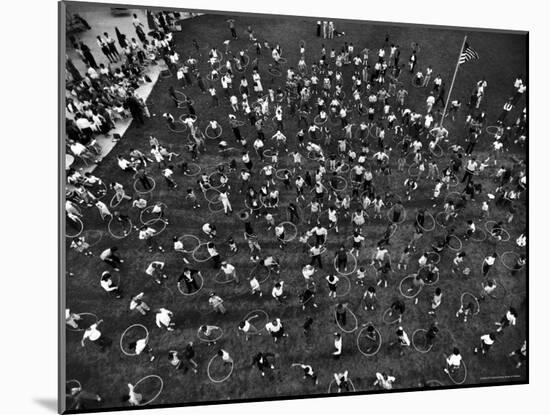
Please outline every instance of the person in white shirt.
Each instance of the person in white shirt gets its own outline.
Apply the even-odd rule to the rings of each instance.
[[[132,406],[140,406],[143,399],[143,398],[142,394],[136,393],[134,389],[134,385],[128,382],[128,386],[129,390],[128,395],[125,396],[125,401],[126,401]]]
[[[397,329],[396,333],[397,337],[397,344],[401,346],[400,355],[401,357],[404,353],[404,348],[406,347],[410,347],[411,343],[409,338],[407,334],[401,326]]]
[[[115,298],[119,299],[122,298],[122,293],[119,286],[115,284],[112,280],[111,275],[108,271],[104,271],[101,276],[100,283],[101,287],[108,293],[110,293],[115,296]]]
[[[105,203],[99,200],[98,199],[95,203],[95,205],[99,211],[102,220],[104,220],[108,217],[113,217],[112,213],[110,211]]]
[[[104,321],[100,320],[93,324],[86,329],[81,340],[81,346],[84,347],[85,345],[85,340],[88,340],[99,347],[100,347],[101,352],[104,352],[106,348],[113,344],[111,340],[102,334],[101,330],[98,330],[98,326]]]
[[[499,326],[498,327],[497,332],[500,332],[505,328],[511,325],[511,326],[515,326],[517,322],[517,312],[514,307],[510,307],[506,313],[499,322],[495,322],[495,325]]]
[[[255,276],[252,276],[250,279],[249,283],[251,288],[251,294],[253,295],[256,293],[258,293],[260,297],[264,296],[261,290],[261,287],[259,282]]]
[[[384,372],[380,373],[381,372],[377,372],[375,376],[376,376],[376,379],[372,386],[378,386],[383,389],[388,390],[394,389],[393,388],[393,383],[395,382],[396,378],[392,376],[388,375]]]
[[[271,334],[273,339],[275,343],[277,342],[284,337],[288,337],[288,333],[285,333],[284,327],[280,319],[278,318],[277,318],[272,321],[267,323],[265,326],[267,332]]]
[[[348,371],[346,370],[345,372],[341,373],[334,373],[334,379],[336,383],[338,393],[341,393],[344,389],[348,392],[350,392],[350,388],[348,376]]]
[[[174,331],[174,325],[175,325],[172,321],[173,313],[167,309],[163,308],[159,308],[161,309],[158,309],[155,317],[157,327],[161,328],[165,328],[168,331]]]
[[[488,352],[494,343],[496,339],[496,337],[494,333],[490,333],[488,334],[482,335],[480,338],[480,343],[479,347],[474,347],[473,351],[476,355],[480,350],[483,355],[484,355]]]
[[[143,315],[145,315],[151,310],[148,304],[144,301],[143,302],[144,293],[142,292],[137,295],[132,297],[130,303],[130,307],[129,305],[130,310],[136,310]]]
[[[341,333],[334,333],[334,350],[332,353],[333,358],[338,360],[342,353],[343,343],[343,339]]]
[[[210,294],[208,302],[212,309],[217,313],[222,314],[222,315],[226,313],[226,309],[224,305],[224,300],[213,292]]]
[[[483,277],[486,277],[488,273],[494,264],[496,260],[497,256],[496,252],[484,258],[482,265],[482,271]]]
[[[226,280],[232,280],[237,284],[239,284],[239,279],[237,275],[235,266],[225,261],[224,260],[221,264],[221,270],[225,275]]]
[[[460,369],[460,367],[462,363],[462,357],[458,348],[455,347],[453,350],[453,353],[446,357],[446,362],[447,366],[444,369],[445,373],[449,374],[455,372]]]
[[[164,273],[164,269],[165,263],[161,261],[152,261],[148,266],[145,271],[145,273],[153,278],[156,283],[160,285],[162,282],[161,278],[162,279],[167,279],[167,275]]]
[[[223,349],[219,349],[217,355],[221,357],[224,364],[225,365],[232,365],[234,364],[234,360],[233,359],[228,352]]]
[[[276,282],[272,290],[272,296],[278,303],[282,303],[285,298],[287,297],[283,296],[284,285],[284,281],[278,281],[280,282]]]

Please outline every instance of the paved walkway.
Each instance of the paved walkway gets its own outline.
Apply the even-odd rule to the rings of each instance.
[[[77,13],[86,20],[92,29],[73,34],[77,40],[82,42],[89,47],[97,63],[109,64],[108,60],[102,52],[96,41],[96,36],[101,35],[106,31],[111,37],[116,39],[115,26],[129,39],[137,37],[132,22],[134,12],[143,24],[148,28],[146,12],[144,9],[128,9],[127,15],[114,15],[109,6],[103,7],[82,3],[78,5],[67,5],[68,13]],[[112,139],[113,133],[123,136],[131,123],[132,117],[117,121],[114,129],[109,132],[110,136],[98,135],[96,139],[102,149],[101,158],[103,159],[113,149],[116,144]],[[146,101],[157,81],[163,64],[147,67],[145,72],[153,82],[142,84],[135,93]],[[66,54],[73,62],[79,71],[84,74],[86,70],[85,65],[68,40]],[[96,164],[91,163],[83,168],[84,172],[95,170]],[[116,67],[120,64],[112,64],[112,67]],[[120,52],[120,48],[117,41],[117,47]]]

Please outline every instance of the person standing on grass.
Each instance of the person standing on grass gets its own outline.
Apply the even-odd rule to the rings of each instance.
[[[124,261],[118,255],[118,248],[115,246],[103,250],[99,257],[99,258],[106,263],[112,267],[114,271],[120,271],[119,267]]]
[[[393,389],[393,384],[396,380],[396,378],[385,373],[386,372],[379,373],[381,372],[377,372],[375,376],[376,376],[376,379],[372,386],[378,386],[382,389],[386,390],[390,390]]]
[[[252,364],[257,366],[258,370],[261,372],[261,376],[265,376],[265,371],[268,369],[274,370],[276,368],[275,367],[272,362],[269,361],[268,358],[273,358],[276,356],[272,353],[265,353],[259,352],[253,357]]]
[[[498,256],[496,252],[484,258],[482,265],[482,273],[483,277],[486,277],[490,270],[493,266],[495,263],[497,256]]]
[[[452,354],[446,357],[446,367],[444,368],[444,372],[448,374],[454,373],[457,372],[462,364],[462,357],[458,348],[454,346]]]
[[[103,334],[99,329],[98,331],[98,326],[104,321],[99,319],[99,321],[89,326],[84,332],[83,336],[81,340],[81,346],[85,348],[85,340],[88,340],[94,344],[99,347],[101,352],[104,352],[106,348],[111,346],[112,340],[103,335]]]
[[[147,303],[146,304],[144,300],[143,302],[144,293],[143,292],[132,297],[130,303],[130,307],[129,305],[130,310],[137,310],[141,315],[145,315],[151,310]]]
[[[119,286],[115,284],[112,280],[112,278],[111,274],[107,271],[106,271],[102,273],[102,274],[100,282],[101,287],[108,293],[110,293],[117,299],[123,298],[122,297],[122,293]]]
[[[224,261],[222,262],[221,263],[221,270],[224,274],[226,280],[231,280],[235,282],[237,284],[239,284],[239,279],[237,275],[235,266],[225,261]]]
[[[213,292],[211,292],[209,297],[208,302],[213,311],[222,315],[226,313],[226,309],[224,305],[224,300]]]
[[[514,307],[510,307],[507,311],[505,315],[501,318],[500,322],[495,322],[495,325],[498,326],[497,332],[500,332],[507,327],[511,326],[515,326],[517,322],[517,318],[518,314]]]
[[[280,319],[281,318],[276,318],[265,325],[267,332],[271,334],[274,341],[276,343],[283,338],[288,336]]]
[[[168,331],[174,331],[175,324],[172,320],[174,314],[169,310],[165,308],[161,308],[156,311],[155,319],[157,327],[164,328]]]
[[[428,314],[436,316],[435,315],[435,310],[441,305],[442,299],[442,290],[438,287],[437,287],[432,298],[431,305],[431,309],[432,310],[428,311]]]
[[[494,333],[490,333],[488,334],[482,335],[480,338],[480,342],[479,346],[474,347],[473,352],[474,354],[478,354],[481,350],[482,355],[488,354],[487,353],[493,345],[496,339],[496,337]]]
[[[332,298],[332,296],[335,300],[337,296],[337,284],[339,280],[339,278],[334,274],[330,274],[332,275],[329,275],[325,278],[327,282],[329,291],[329,298]]]

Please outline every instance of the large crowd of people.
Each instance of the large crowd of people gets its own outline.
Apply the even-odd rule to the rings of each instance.
[[[483,301],[501,296],[508,278],[515,278],[526,266],[526,232],[511,232],[516,216],[524,216],[527,185],[525,149],[527,137],[526,86],[522,76],[511,77],[510,96],[499,109],[486,107],[490,79],[481,79],[471,86],[470,100],[461,103],[456,92],[448,99],[450,81],[425,61],[419,44],[404,48],[386,34],[384,41],[359,49],[360,39],[352,39],[332,21],[319,21],[311,30],[324,42],[319,50],[311,50],[305,41],[296,41],[297,61],[292,61],[276,39],[266,39],[253,26],[238,27],[239,19],[227,19],[229,40],[205,48],[193,37],[184,40],[194,48],[184,55],[176,41],[178,20],[174,12],[149,13],[149,30],[134,13],[135,38],[119,32],[97,34],[97,43],[104,57],[94,56],[87,45],[75,39],[72,45],[88,69],[82,75],[67,58],[66,141],[75,162],[67,171],[66,233],[69,250],[98,259],[99,288],[117,301],[130,298],[129,311],[139,318],[153,314],[149,326],[139,319],[144,336],[125,344],[126,333],[103,333],[100,320],[67,308],[67,328],[81,332],[82,345],[110,354],[114,336],[120,339],[121,350],[131,355],[147,355],[149,361],[166,358],[175,369],[207,374],[212,383],[230,381],[233,370],[251,362],[237,350],[216,343],[230,332],[222,317],[242,298],[209,291],[206,300],[214,315],[210,325],[197,322],[197,340],[213,346],[211,356],[199,356],[193,340],[161,357],[149,344],[149,330],[179,331],[173,311],[147,291],[126,293],[120,275],[132,257],[117,246],[120,239],[135,237],[140,251],[155,254],[144,273],[158,286],[170,281],[162,254],[173,251],[182,258],[177,290],[188,300],[212,282],[206,281],[205,269],[214,269],[217,284],[249,285],[249,294],[270,310],[274,304],[302,309],[303,320],[297,328],[276,313],[252,313],[237,324],[244,341],[254,342],[256,334],[271,335],[274,346],[301,341],[288,333],[299,331],[308,344],[328,342],[325,337],[312,334],[311,328],[323,309],[330,309],[334,322],[329,359],[339,360],[343,353],[356,353],[358,359],[397,349],[400,355],[416,350],[423,353],[438,345],[446,357],[440,359],[442,379],[453,384],[469,383],[466,360],[493,352],[491,347],[524,318],[513,305],[503,303],[499,320],[472,326],[479,341],[466,350],[442,335],[437,315],[452,306],[447,292],[438,284],[454,277],[461,307],[451,311],[464,324],[483,312]],[[94,137],[110,134],[118,120],[131,117],[137,129],[151,117],[146,101],[134,93],[140,85],[151,81],[146,72],[148,65],[162,65],[162,73],[174,81],[166,91],[172,105],[161,110],[163,129],[123,154],[115,148],[118,169],[106,178],[80,168],[102,163],[102,150]],[[349,366],[331,374],[307,356],[283,369],[272,352],[259,349],[252,362],[262,377],[278,368],[293,377],[293,366],[302,369],[304,382],[330,392],[398,388],[403,375],[388,367],[375,369],[368,387],[352,380],[366,377]],[[169,190],[191,216],[196,209],[211,209],[211,219],[194,229],[172,219],[169,200],[148,198],[155,188]],[[97,253],[86,235],[87,216],[99,214],[112,239],[111,246]],[[75,408],[83,408],[87,401],[103,402],[105,391],[89,392],[78,382],[68,383],[68,394]],[[129,382],[124,401],[133,406],[147,405],[158,396],[139,392],[141,385]],[[416,331],[407,315],[422,307],[424,291],[429,291],[427,311],[432,323]],[[526,342],[506,343],[506,353],[518,369],[526,361]],[[491,251],[480,264],[469,262],[467,245],[490,242]],[[234,219],[233,237],[216,227],[217,218],[225,215]],[[180,133],[188,141],[174,149],[164,136]],[[395,325],[394,335],[387,340],[380,335],[378,324]],[[423,102],[412,106],[409,97],[410,88],[421,90]],[[209,169],[201,160],[212,154],[224,161]],[[391,289],[393,301],[383,305],[377,295]],[[497,260],[509,269],[508,275],[494,275]],[[247,264],[233,263],[233,255],[245,251]],[[444,382],[419,379],[418,386],[432,387]],[[284,259],[288,251],[301,258],[290,264]],[[205,108],[195,103],[203,94],[210,98]],[[461,135],[449,134],[448,125],[460,126]],[[107,321],[111,317],[99,308],[92,311]],[[172,238],[170,247],[160,236],[164,231]],[[381,235],[371,232],[372,227],[384,227]],[[480,288],[470,294],[472,278]],[[408,243],[395,243],[396,232]],[[361,291],[359,304],[350,295]]]

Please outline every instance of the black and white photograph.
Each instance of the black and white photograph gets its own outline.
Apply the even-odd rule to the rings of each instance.
[[[503,28],[446,26],[444,14],[437,25],[254,13],[209,10],[159,7],[153,0],[147,6],[61,1],[59,5],[60,291],[59,412],[74,413],[326,397],[344,400],[343,396],[412,391],[426,392],[426,412],[434,390],[529,384],[529,53],[529,32]]]

